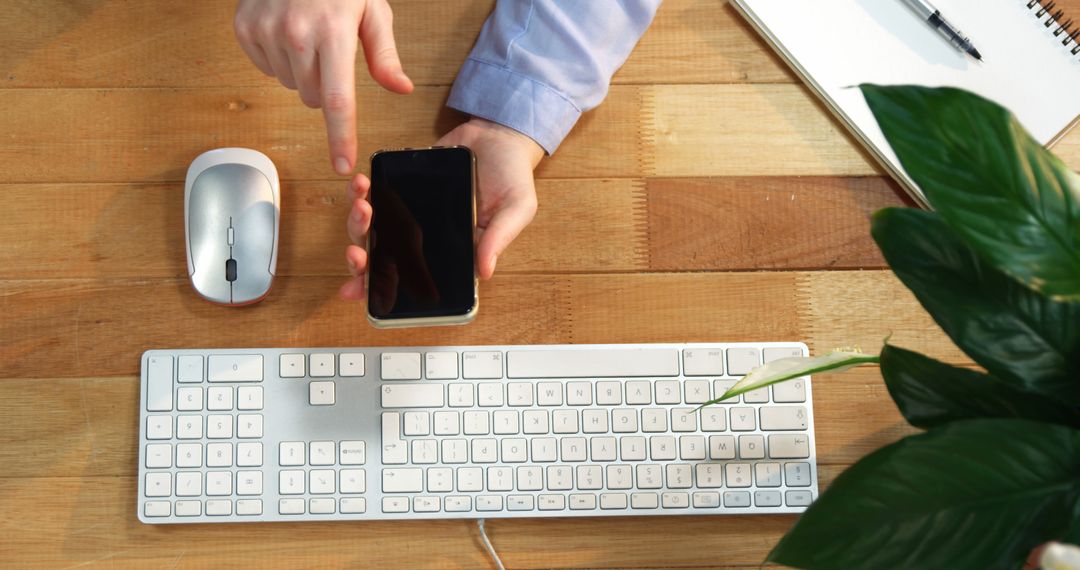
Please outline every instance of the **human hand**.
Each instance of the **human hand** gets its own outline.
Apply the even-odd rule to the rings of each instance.
[[[241,46],[253,63],[265,74],[276,77],[285,87],[299,91],[301,100],[310,108],[323,108],[332,165],[338,174],[347,175],[354,167],[357,153],[356,126],[355,61],[358,39],[362,42],[369,71],[373,79],[388,90],[402,94],[412,92],[413,84],[402,70],[393,34],[391,9],[385,0],[240,0],[234,21],[235,32]]]
[[[543,149],[530,138],[512,129],[482,119],[474,118],[448,133],[437,142],[437,146],[467,146],[476,154],[478,169],[478,193],[477,223],[479,230],[476,258],[478,275],[484,280],[493,276],[498,257],[532,220],[537,208],[537,202],[533,171],[545,154]],[[362,174],[358,174],[349,182],[348,195],[352,205],[347,222],[347,231],[354,245],[348,245],[346,259],[353,277],[341,287],[340,294],[343,299],[359,300],[365,297],[364,275],[367,270],[367,253],[360,245],[370,227],[372,211],[367,196],[371,181]]]

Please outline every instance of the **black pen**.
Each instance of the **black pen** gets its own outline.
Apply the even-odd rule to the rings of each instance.
[[[930,26],[936,30],[952,45],[959,50],[968,54],[981,62],[982,57],[969,38],[965,37],[960,31],[943,18],[939,10],[925,0],[904,0],[918,16],[926,21]]]

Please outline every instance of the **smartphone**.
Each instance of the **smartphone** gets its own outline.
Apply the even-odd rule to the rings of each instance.
[[[478,281],[475,266],[476,211],[475,204],[476,174],[474,154],[467,147],[456,146],[378,151],[371,156],[371,182],[372,224],[368,239],[369,260],[367,277],[368,319],[373,326],[381,328],[393,327],[465,324],[474,318],[478,309]]]

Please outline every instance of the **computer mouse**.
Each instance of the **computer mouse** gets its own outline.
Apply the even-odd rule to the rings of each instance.
[[[204,298],[214,303],[235,306],[258,302],[269,292],[275,273],[279,242],[280,208],[280,188],[277,169],[267,156],[257,151],[243,148],[222,148],[208,151],[198,156],[188,168],[185,185],[185,226],[188,272],[194,289]]]

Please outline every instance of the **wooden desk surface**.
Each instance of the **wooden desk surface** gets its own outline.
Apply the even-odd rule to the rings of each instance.
[[[0,203],[6,216],[0,230],[0,565],[8,567],[488,567],[472,521],[145,526],[135,517],[139,354],[147,348],[188,347],[805,340],[815,352],[853,343],[874,351],[889,332],[895,342],[956,363],[968,363],[886,268],[868,234],[868,214],[904,200],[728,6],[717,0],[668,0],[612,87],[608,98],[537,171],[540,214],[500,262],[497,277],[482,286],[483,308],[475,324],[465,327],[379,333],[366,324],[359,307],[335,297],[344,276],[344,181],[329,168],[321,116],[253,67],[232,39],[232,3],[215,1],[9,0],[0,11]],[[284,187],[280,273],[270,297],[254,307],[228,310],[198,300],[187,282],[182,240],[182,182],[188,163],[204,149],[235,145],[261,149],[279,165]],[[750,516],[492,521],[489,534],[509,567],[755,567],[795,519],[790,516]],[[460,120],[441,103],[493,2],[395,0],[397,35],[405,67],[418,85],[412,96],[391,96],[360,78],[361,157],[380,147],[428,144]],[[896,412],[875,368],[819,380],[814,386],[820,475],[826,484],[859,457],[912,431]],[[1069,164],[1080,167],[1080,131],[1056,147]],[[1068,0],[1068,10],[1080,14],[1080,0]]]

